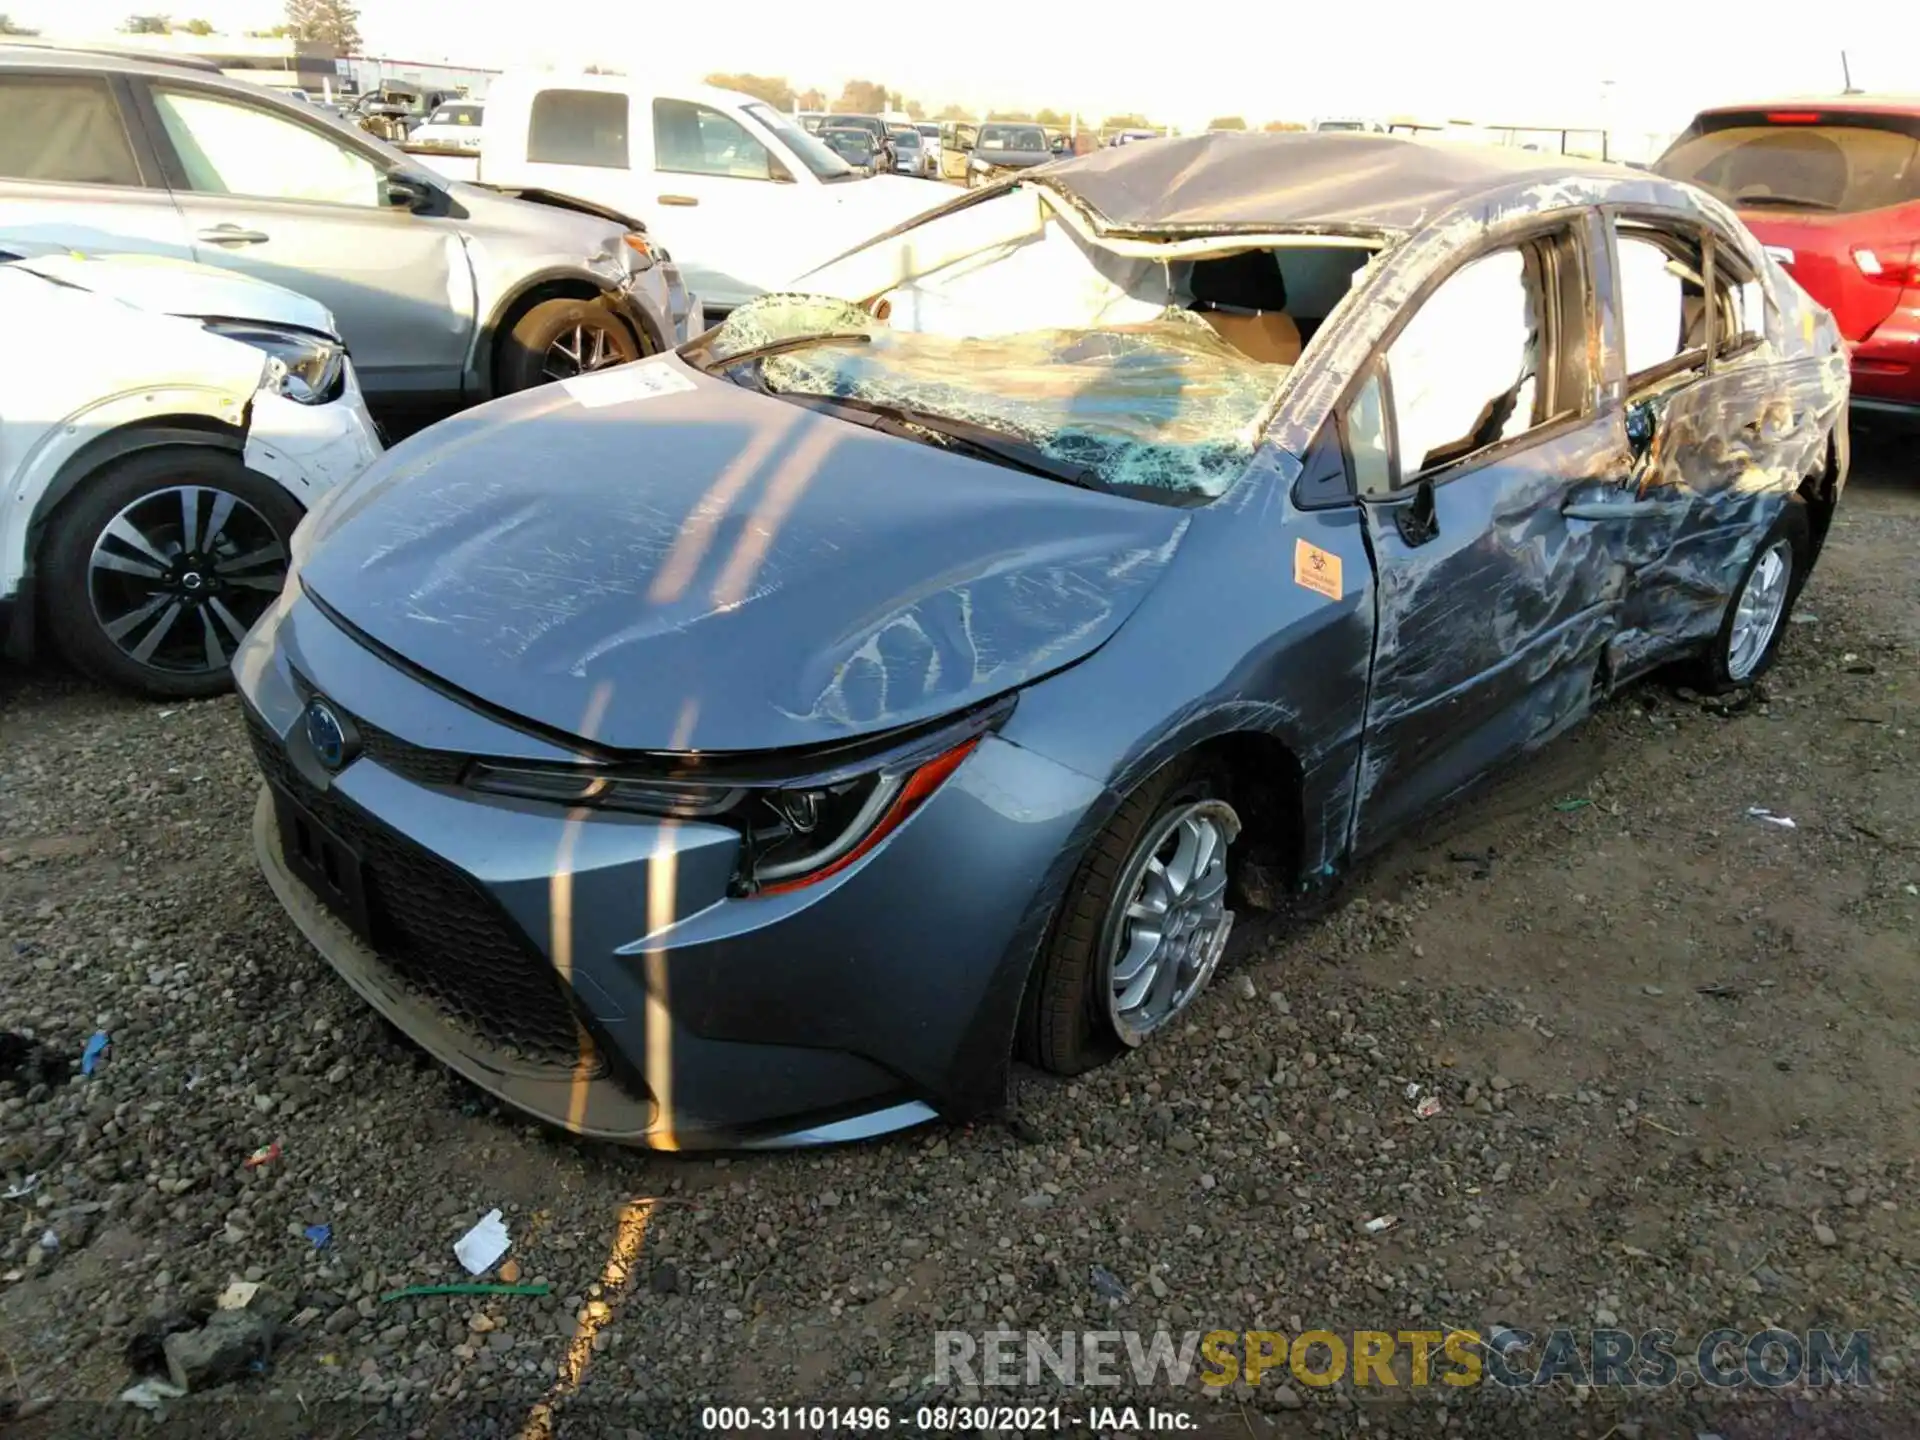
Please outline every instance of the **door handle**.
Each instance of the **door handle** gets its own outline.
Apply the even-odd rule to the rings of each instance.
[[[242,228],[232,224],[221,224],[197,231],[198,238],[209,243],[225,245],[257,244],[267,242],[270,238],[266,233]]]
[[[1564,505],[1561,512],[1566,518],[1595,521],[1610,521],[1652,515],[1668,507],[1659,500],[1637,500],[1632,502],[1610,501],[1576,501]]]
[[[697,197],[682,195],[665,194],[657,196],[657,202],[665,206],[688,207],[696,206],[700,203]]]

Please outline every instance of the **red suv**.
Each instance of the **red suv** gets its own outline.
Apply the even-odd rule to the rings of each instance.
[[[1660,175],[1701,186],[1737,209],[1742,220],[1812,297],[1832,311],[1851,350],[1854,404],[1920,417],[1920,100],[1851,96],[1835,99],[1716,109],[1701,113],[1653,167]]]

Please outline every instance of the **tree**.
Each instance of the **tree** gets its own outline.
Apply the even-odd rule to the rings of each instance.
[[[251,38],[273,39],[286,38],[291,34],[286,25],[280,25],[267,29],[251,29],[243,32],[246,37]]]
[[[974,112],[956,104],[949,104],[940,109],[935,118],[941,121],[951,121],[960,122],[969,121],[974,118]]]
[[[826,94],[817,88],[810,88],[799,94],[797,102],[800,109],[810,111],[822,111],[826,109],[827,99]]]
[[[210,21],[200,18],[187,20],[181,28],[187,34],[198,36],[207,36],[215,33],[214,27]]]
[[[341,55],[359,52],[363,42],[358,27],[358,9],[348,0],[286,0],[287,29],[292,38],[300,42],[330,47]]]
[[[850,80],[846,84],[835,106],[836,110],[857,114],[879,114],[889,108],[888,100],[889,92],[884,85],[865,80]]]
[[[911,119],[918,121],[926,118],[925,107],[916,99],[906,99],[902,107],[905,112]]]
[[[705,83],[716,88],[738,91],[752,96],[781,111],[790,111],[795,105],[795,91],[784,77],[766,77],[748,73],[735,74],[720,72],[705,76]]]
[[[162,35],[171,33],[172,28],[171,18],[163,14],[130,15],[121,28],[124,33]]]
[[[1244,131],[1249,128],[1245,119],[1240,116],[1233,115],[1212,118],[1208,123],[1207,130],[1232,131]]]
[[[1033,114],[1033,121],[1047,127],[1062,129],[1067,128],[1071,123],[1071,116],[1048,108],[1043,108]]]
[[[0,11],[0,35],[33,36],[40,34],[38,30],[21,25],[14,21],[10,15]]]
[[[1303,123],[1291,121],[1274,120],[1268,122],[1262,127],[1263,131],[1271,133],[1304,131],[1306,127]]]
[[[987,118],[990,121],[1029,123],[1034,119],[1029,113],[1023,110],[989,111]]]
[[[1103,122],[1102,128],[1110,130],[1145,129],[1154,128],[1145,117],[1136,113],[1128,113],[1109,117]]]

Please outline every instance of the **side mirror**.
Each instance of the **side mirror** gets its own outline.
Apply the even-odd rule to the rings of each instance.
[[[385,201],[390,207],[403,208],[416,213],[429,208],[438,192],[424,179],[413,176],[388,176],[384,186]]]
[[[1654,400],[1648,399],[1631,403],[1627,408],[1625,416],[1625,427],[1629,446],[1636,460],[1644,457],[1651,449],[1657,424],[1656,406]]]

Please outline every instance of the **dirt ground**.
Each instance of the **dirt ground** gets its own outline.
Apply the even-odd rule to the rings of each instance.
[[[905,1434],[976,1428],[931,1408],[973,1400],[1045,1404],[1035,1430],[1118,1433],[1126,1420],[1089,1407],[1153,1404],[1191,1434],[1242,1435],[1894,1436],[1920,1434],[1920,1173],[1920,450],[1910,438],[1860,434],[1854,479],[1776,669],[1750,703],[1728,708],[1652,683],[1358,874],[1323,919],[1244,925],[1225,972],[1177,1035],[1073,1084],[1021,1074],[1010,1122],[944,1127],[833,1153],[684,1159],[584,1145],[506,1116],[379,1024],[301,941],[254,872],[245,836],[255,782],[232,701],[159,707],[114,698],[55,672],[0,672],[0,1029],[0,1127],[0,1416],[21,1433],[672,1435],[744,1427],[709,1405],[881,1406]],[[1255,1384],[977,1387],[935,1369],[935,1332],[1039,1331],[1476,1331],[1673,1330],[1680,1374],[1664,1388],[1410,1384],[1316,1386],[1281,1364]],[[291,1311],[286,1344],[231,1383],[151,1417],[115,1398],[151,1361],[155,1323],[204,1306],[232,1278],[263,1282]],[[1698,1338],[1721,1328],[1867,1334],[1875,1385],[1844,1396],[1689,1384]],[[451,1243],[498,1206],[520,1280],[548,1294],[381,1297],[460,1279]],[[96,1030],[113,1044],[91,1077],[66,1074]],[[770,1428],[816,1434],[836,1417],[773,1413]]]

